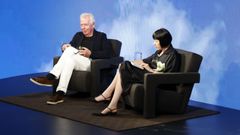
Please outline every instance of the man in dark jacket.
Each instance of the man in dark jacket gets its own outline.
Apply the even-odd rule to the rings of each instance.
[[[95,23],[94,16],[90,13],[83,13],[80,17],[81,32],[77,32],[74,36],[72,40],[69,44],[63,44],[61,50],[62,48],[63,53],[56,65],[54,65],[53,69],[48,73],[46,77],[37,77],[29,79],[33,82],[33,83],[44,86],[52,86],[54,79],[59,79],[59,83],[56,89],[56,94],[53,95],[47,102],[47,104],[55,105],[56,104],[64,102],[63,98],[67,91],[67,89],[73,70],[88,71],[90,70],[91,62],[92,59],[101,58],[106,58],[110,57],[110,46],[108,43],[106,34],[95,30]]]

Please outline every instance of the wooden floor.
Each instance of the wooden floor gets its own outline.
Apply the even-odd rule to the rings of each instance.
[[[220,114],[209,116],[175,122],[148,127],[130,130],[122,132],[117,132],[105,129],[82,123],[54,116],[39,112],[34,111],[16,106],[0,102],[0,134],[3,135],[126,135],[124,134],[133,135],[240,135],[240,111],[232,109],[191,101],[190,104],[196,106],[215,110],[220,111]],[[1,90],[0,97],[19,95],[23,94],[40,92],[47,91],[51,91],[51,88],[47,87],[43,87],[37,86],[33,84],[29,81],[29,76],[38,76],[43,74],[36,74],[19,76],[0,80]]]

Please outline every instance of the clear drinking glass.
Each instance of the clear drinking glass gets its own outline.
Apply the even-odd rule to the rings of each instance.
[[[134,55],[134,60],[141,60],[142,58],[142,52],[135,52]]]

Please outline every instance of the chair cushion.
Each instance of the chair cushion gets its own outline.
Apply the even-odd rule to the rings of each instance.
[[[69,83],[68,90],[74,91],[89,92],[89,91],[91,88],[91,76],[90,72],[84,71],[78,71],[74,70]]]
[[[143,106],[144,90],[144,85],[142,84],[136,83],[132,85],[129,95],[125,96],[125,100],[126,104],[127,104],[136,109],[137,110],[142,110]]]
[[[199,55],[194,53],[183,50],[177,49],[178,52],[181,56],[181,63],[180,72],[198,72],[202,59],[202,56]]]
[[[119,57],[120,56],[121,46],[121,42],[117,40],[113,39],[108,39],[108,40],[112,47],[112,57]]]

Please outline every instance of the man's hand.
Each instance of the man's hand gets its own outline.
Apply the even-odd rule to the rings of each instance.
[[[89,58],[91,54],[91,52],[88,48],[84,47],[83,46],[82,49],[81,48],[79,52],[80,54],[81,55],[85,57],[88,57]]]
[[[72,46],[69,44],[63,44],[61,48],[62,52],[64,52],[66,48]]]

